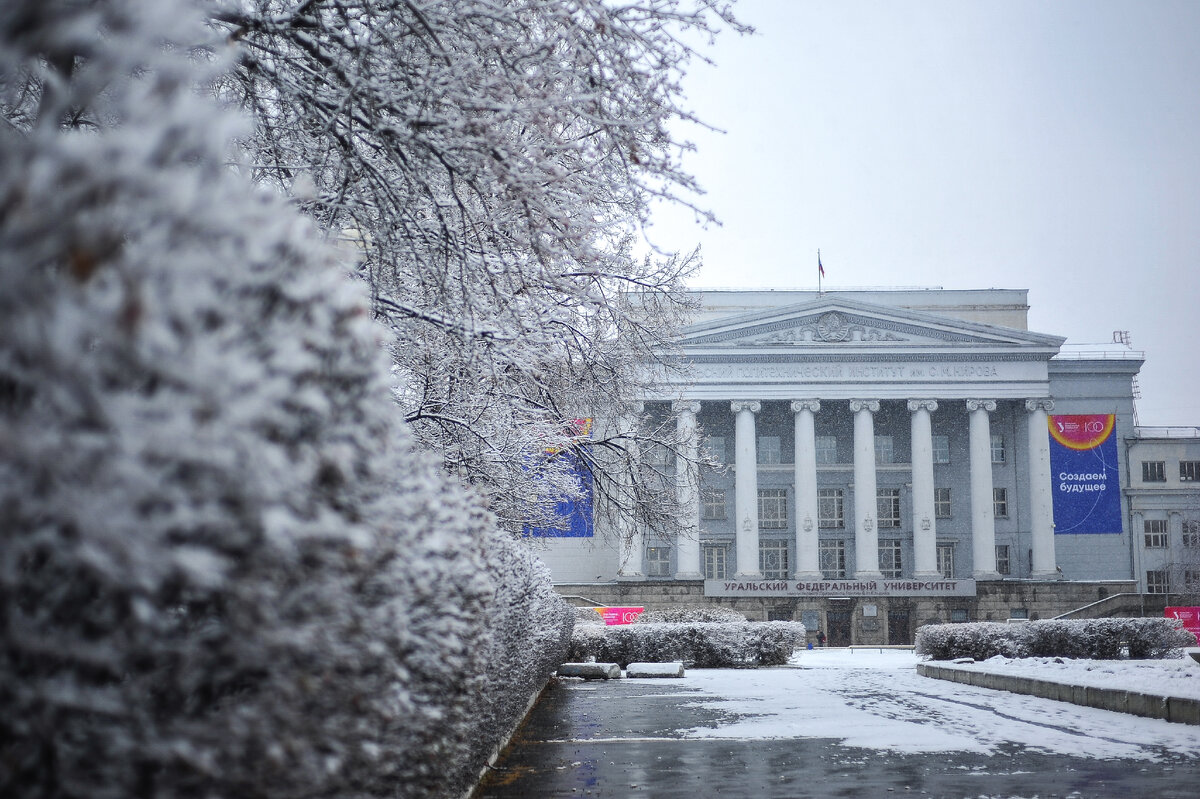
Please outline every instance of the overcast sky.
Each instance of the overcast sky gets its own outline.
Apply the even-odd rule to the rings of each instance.
[[[702,230],[687,212],[659,211],[649,233],[655,245],[672,251],[701,245],[705,264],[694,287],[816,288],[816,256],[820,247],[827,289],[863,287],[1028,288],[1030,328],[1078,342],[1111,342],[1114,330],[1129,330],[1134,349],[1146,351],[1137,410],[1142,425],[1200,425],[1200,323],[1200,0],[962,0],[915,2],[739,0],[739,18],[757,28],[753,36],[722,35],[710,51],[716,66],[694,65],[685,83],[688,105],[724,134],[686,131],[699,150],[684,161],[708,193],[698,201],[715,212],[724,225]]]

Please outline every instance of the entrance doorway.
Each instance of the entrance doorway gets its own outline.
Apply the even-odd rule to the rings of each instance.
[[[848,610],[830,610],[826,612],[828,646],[842,647],[851,645],[851,634],[852,612]]]
[[[912,644],[912,639],[910,628],[910,616],[908,610],[888,610],[888,636],[887,640],[889,644]]]

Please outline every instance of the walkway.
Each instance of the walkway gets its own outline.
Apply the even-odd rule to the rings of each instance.
[[[834,651],[803,653],[798,666],[755,670],[692,670],[684,680],[565,681],[551,686],[510,749],[476,796],[480,799],[589,796],[600,797],[751,797],[755,799],[852,796],[1011,797],[1194,797],[1200,780],[1200,753],[1195,743],[1195,728],[920,677],[911,654]]]

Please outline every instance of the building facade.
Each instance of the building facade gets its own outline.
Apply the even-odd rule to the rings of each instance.
[[[976,291],[912,290],[836,292],[698,292],[698,313],[679,343],[686,369],[643,403],[646,424],[674,420],[686,444],[672,469],[686,514],[683,533],[667,541],[646,530],[619,537],[601,529],[591,538],[547,539],[542,554],[562,592],[605,604],[655,605],[709,602],[735,607],[753,618],[794,618],[828,631],[831,643],[906,643],[918,624],[933,621],[1046,617],[1137,589],[1143,530],[1131,536],[1131,502],[1123,441],[1134,438],[1134,379],[1143,359],[1127,349],[1104,353],[1074,351],[1061,337],[1028,331],[1026,291],[989,289]]]
[[[1166,595],[1168,604],[1193,605],[1200,603],[1200,427],[1139,427],[1128,445],[1130,522],[1137,546],[1134,572],[1142,592]]]

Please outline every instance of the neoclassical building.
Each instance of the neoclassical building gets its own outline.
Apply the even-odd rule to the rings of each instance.
[[[673,419],[687,445],[678,465],[670,463],[685,510],[684,533],[667,541],[643,529],[621,537],[599,528],[592,537],[546,539],[542,554],[562,592],[607,604],[645,605],[711,602],[734,606],[752,618],[795,618],[828,630],[833,642],[909,642],[916,625],[933,620],[1046,617],[1137,588],[1134,541],[1129,533],[1124,439],[1134,436],[1134,382],[1142,356],[1114,345],[1108,353],[1076,351],[1061,337],[1028,330],[1025,290],[928,290],[832,291],[697,291],[699,310],[679,343],[687,369],[642,406],[648,425]],[[689,465],[700,454],[712,465]]]

